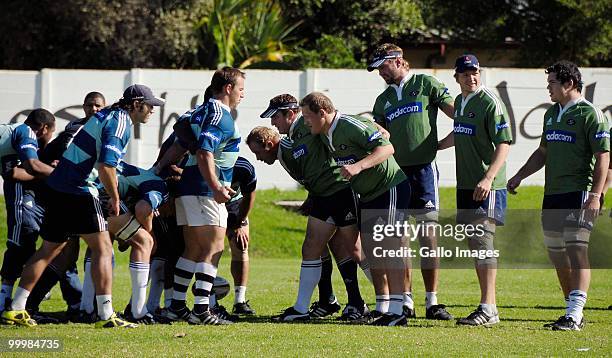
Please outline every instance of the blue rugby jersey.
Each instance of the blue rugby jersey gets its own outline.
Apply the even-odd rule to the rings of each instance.
[[[139,200],[144,200],[148,202],[155,211],[158,207],[168,200],[168,192],[165,181],[151,171],[123,162],[118,168],[118,189],[119,195],[122,200],[135,202]]]
[[[117,108],[105,108],[92,116],[77,134],[64,153],[57,166],[47,180],[47,184],[56,191],[80,195],[91,195],[98,196],[98,189],[92,180],[95,176],[91,175],[97,162],[114,167],[118,166],[126,152],[127,147],[131,134],[131,120],[127,111]]]
[[[1,173],[3,177],[12,169],[24,161],[31,159],[38,159],[37,150],[38,152],[38,142],[35,134],[27,124],[14,124],[0,125],[0,151]]]
[[[231,188],[237,193],[228,202],[233,202],[242,199],[244,194],[252,193],[256,188],[257,180],[254,167],[246,158],[239,155],[233,169]]]
[[[216,177],[223,186],[230,186],[232,181],[232,174],[234,165],[238,157],[240,135],[233,118],[229,107],[215,99],[211,99],[206,103],[197,107],[181,116],[178,120],[189,120],[193,131],[198,139],[198,148],[213,153],[215,164]],[[202,176],[198,167],[196,156],[190,154],[177,187],[177,196],[195,195],[212,197],[213,193]]]

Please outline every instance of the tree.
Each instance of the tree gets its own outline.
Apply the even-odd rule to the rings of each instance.
[[[242,68],[251,66],[264,62],[282,62],[285,55],[289,53],[291,43],[296,40],[290,35],[302,21],[294,21],[291,25],[287,25],[281,12],[281,8],[275,0],[262,0],[253,2],[248,0],[214,0],[212,11],[209,15],[202,17],[195,27],[200,31],[201,45],[209,51],[209,67],[235,66]]]
[[[498,0],[476,3],[471,1],[453,2],[442,0],[419,0],[426,26],[437,30],[448,35],[450,43],[466,43],[496,47],[508,40],[512,40],[519,45],[519,55],[514,59],[517,66],[534,67],[542,67],[560,59],[567,59],[575,62],[581,66],[610,66],[612,62],[610,50],[612,46],[612,24],[609,20],[612,13],[612,1],[582,0]]]
[[[359,63],[363,61],[377,45],[385,41],[395,41],[406,36],[410,36],[413,30],[423,25],[420,9],[417,2],[412,0],[376,0],[364,1],[342,0],[291,0],[283,2],[284,15],[293,20],[304,18],[308,20],[299,29],[298,33],[299,37],[309,39],[303,46],[304,50],[319,50],[317,43],[324,35],[329,35],[343,39],[348,50],[353,53],[353,60]],[[322,42],[330,42],[329,37]]]
[[[117,69],[137,67],[165,67],[176,68],[197,66],[199,57],[196,35],[193,30],[194,22],[207,11],[210,1],[191,0],[187,1],[139,0],[120,1],[116,0],[65,0],[61,1],[41,0],[4,0],[0,19],[0,67],[17,69],[39,69],[43,67],[72,68],[104,68]]]

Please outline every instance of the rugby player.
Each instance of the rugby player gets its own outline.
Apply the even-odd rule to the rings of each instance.
[[[240,136],[231,113],[241,101],[244,95],[244,85],[245,73],[235,68],[225,67],[215,72],[211,81],[210,90],[212,98],[181,116],[178,121],[189,123],[198,140],[195,154],[191,153],[177,186],[177,196],[175,200],[177,224],[183,227],[185,250],[177,262],[175,269],[174,289],[171,307],[164,312],[166,317],[172,320],[186,320],[192,324],[208,324],[212,325],[227,324],[232,322],[220,318],[209,310],[210,294],[217,271],[218,262],[223,251],[227,222],[227,211],[224,204],[234,191],[230,188],[233,168],[237,158]],[[187,147],[177,140],[161,159],[155,170],[158,171],[181,158]],[[192,312],[185,305],[186,292],[195,273],[196,280],[195,298]]]
[[[432,75],[410,73],[409,63],[403,58],[403,50],[397,45],[386,43],[376,49],[367,70],[372,71],[377,69],[379,74],[389,86],[377,97],[372,111],[375,122],[386,129],[390,135],[390,141],[395,149],[394,157],[408,178],[411,188],[409,211],[415,218],[417,223],[423,223],[427,229],[438,222],[439,198],[438,188],[439,174],[435,160],[437,149],[437,121],[438,109],[442,110],[449,118],[453,118],[454,110],[453,101],[445,85]],[[439,270],[439,257],[421,257],[421,273],[424,281],[425,291],[426,319],[450,320],[454,317],[447,312],[444,304],[438,304],[437,293]],[[409,318],[416,317],[411,289],[412,281],[410,260],[407,261],[403,313]],[[438,245],[434,230],[421,230],[418,237],[420,246],[434,251]],[[377,293],[377,300],[384,299],[381,293]]]
[[[8,239],[1,270],[2,286],[0,292],[0,310],[4,311],[10,302],[15,281],[21,276],[25,262],[34,254],[44,212],[32,187],[28,184],[35,176],[43,178],[51,173],[53,168],[40,161],[38,155],[39,144],[43,148],[51,137],[55,128],[55,117],[45,109],[35,109],[29,114],[24,123],[9,124],[0,126],[0,159],[7,216]],[[26,170],[20,170],[19,164]]]
[[[95,114],[80,130],[47,180],[49,193],[46,204],[46,212],[43,222],[43,244],[29,261],[25,269],[14,299],[9,310],[5,310],[2,317],[19,325],[30,326],[36,325],[25,310],[26,299],[46,267],[59,253],[65,245],[66,238],[72,235],[80,235],[92,251],[92,271],[95,287],[97,307],[100,320],[95,326],[104,328],[137,326],[121,319],[114,313],[112,305],[112,270],[111,265],[112,247],[106,223],[103,217],[97,190],[93,184],[95,169],[109,196],[108,209],[110,216],[119,215],[119,198],[117,184],[116,169],[125,153],[131,134],[131,123],[147,123],[156,106],[163,105],[163,100],[156,98],[149,87],[142,85],[132,85],[125,90],[122,98],[112,106]],[[66,211],[71,213],[70,217],[65,216]]]
[[[73,236],[68,239],[66,246],[61,252],[48,266],[30,294],[27,301],[26,308],[38,323],[59,323],[58,319],[51,316],[46,316],[37,311],[41,302],[55,284],[59,282],[62,294],[68,305],[65,318],[74,322],[91,323],[93,319],[87,319],[87,316],[94,319],[98,317],[93,311],[93,285],[90,290],[92,302],[90,315],[85,315],[85,307],[81,306],[82,288],[76,264],[79,256],[79,236]],[[105,97],[99,92],[88,92],[83,101],[82,108],[85,116],[78,120],[68,123],[60,134],[39,151],[40,160],[49,165],[55,166],[80,128],[86,123],[89,118],[106,106]],[[88,284],[92,284],[91,279],[91,256],[85,263],[85,277],[89,276]],[[39,185],[37,189],[44,189],[44,185]],[[44,197],[44,191],[39,194]]]
[[[387,217],[386,224],[393,225],[402,219],[402,210],[405,210],[410,199],[410,183],[393,157],[394,148],[372,121],[361,117],[344,115],[336,110],[331,100],[322,93],[312,92],[302,99],[299,104],[306,124],[313,135],[318,135],[340,168],[340,175],[350,182],[351,188],[359,195],[360,229],[366,256],[369,260],[373,259],[379,244],[384,245],[387,252],[400,251],[404,245],[403,237],[388,237],[381,243],[375,242],[371,236],[364,234],[373,228],[373,222],[363,222],[364,217],[377,211]],[[386,257],[369,263],[372,269],[381,269],[386,276],[389,295],[389,310],[371,323],[375,325],[392,326],[406,326],[407,320],[403,313],[403,300],[405,269],[404,257]],[[382,275],[373,278],[374,285],[385,286],[381,279]]]
[[[246,299],[246,294],[250,268],[249,261],[249,254],[248,249],[250,240],[249,221],[248,216],[254,205],[256,195],[255,192],[257,181],[254,167],[246,158],[239,156],[234,166],[233,171],[231,188],[236,194],[225,204],[228,212],[227,227],[227,237],[229,242],[231,253],[231,264],[230,268],[234,283],[234,298],[233,313],[241,315],[254,315],[255,312]]]
[[[297,99],[289,94],[282,94],[271,99],[269,107],[262,113],[261,118],[271,118],[271,122],[281,133],[289,135],[281,140],[277,133],[268,128],[258,127],[252,131],[247,140],[247,144],[259,160],[272,164],[278,159],[287,172],[308,190],[312,206],[309,212],[306,236],[302,248],[302,264],[300,276],[300,282],[296,304],[274,318],[278,321],[304,320],[323,317],[333,314],[341,308],[333,292],[331,281],[332,264],[327,245],[331,248],[344,281],[348,296],[348,303],[339,319],[353,322],[368,321],[369,311],[362,298],[358,286],[356,258],[360,255],[360,250],[357,225],[356,199],[348,183],[339,173],[340,168],[336,165],[319,137],[311,134],[301,115]],[[319,284],[319,300],[308,309],[313,290]]]
[[[507,195],[506,188],[506,160],[512,139],[507,111],[502,101],[489,89],[482,85],[480,65],[475,55],[463,55],[456,59],[454,76],[461,89],[461,94],[455,98],[454,129],[439,145],[440,149],[444,149],[455,143],[457,190],[456,196],[457,204],[457,224],[468,224],[481,226],[483,234],[468,237],[469,249],[484,252],[482,258],[475,259],[475,267],[481,291],[480,304],[470,315],[457,321],[458,325],[489,326],[499,323],[499,315],[496,305],[495,289],[497,268],[497,260],[494,254],[494,238],[496,226],[504,224]]]
[[[508,181],[508,190],[514,194],[523,179],[545,167],[545,193],[542,205],[542,224],[548,255],[555,268],[565,298],[566,312],[554,322],[546,325],[554,330],[567,330],[578,331],[584,327],[583,309],[586,303],[591,274],[588,255],[588,246],[593,224],[600,208],[600,197],[604,188],[609,165],[610,136],[609,125],[602,111],[582,97],[583,84],[579,68],[574,63],[567,61],[559,61],[546,69],[549,96],[554,103],[544,114],[543,131],[540,144],[517,174]]]

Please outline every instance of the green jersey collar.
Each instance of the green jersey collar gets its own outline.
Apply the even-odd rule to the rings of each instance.
[[[300,114],[300,116],[296,118],[292,124],[290,126],[288,133],[289,138],[292,140],[293,140],[293,133],[298,122],[299,121],[300,121],[302,117]]]
[[[481,85],[477,90],[472,93],[468,94],[469,95],[464,98],[461,94],[461,102],[460,115],[463,115],[464,109],[471,98],[472,98],[476,95],[483,90],[484,86]]]
[[[577,99],[571,100],[567,103],[565,107],[562,107],[560,103],[558,103],[559,108],[559,112],[557,118],[557,122],[560,122],[561,118],[565,112],[567,112],[571,107],[584,101],[584,97],[578,97]]]
[[[335,151],[332,141],[333,135],[333,133],[337,126],[340,118],[341,117],[341,113],[337,110],[336,113],[328,131],[326,135],[328,139],[329,143],[331,149]]]
[[[396,94],[399,102],[402,100],[402,93],[404,85],[411,80],[411,79],[414,75],[409,72],[405,77],[401,80],[399,85],[391,84],[390,87],[392,87],[396,92]]]

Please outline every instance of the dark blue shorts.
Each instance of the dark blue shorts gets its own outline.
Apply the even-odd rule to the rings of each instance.
[[[473,196],[474,190],[470,189],[457,189],[456,193],[457,207],[457,223],[468,224],[480,219],[487,217],[495,220],[497,225],[503,226],[505,221],[505,213],[507,205],[507,193],[506,189],[491,190],[489,195],[484,201],[477,201],[473,200]]]
[[[588,198],[588,191],[578,191],[566,193],[545,195],[543,199],[542,208],[542,226],[544,231],[563,232],[563,228],[567,227],[593,229],[593,223],[584,220],[584,213],[581,209],[584,203]]]
[[[43,221],[41,235],[45,241],[60,243],[66,242],[71,236],[101,232],[108,230],[106,221],[103,212],[100,199],[91,195],[79,195],[60,192],[47,187],[48,191],[46,195],[45,204],[46,214]]]
[[[409,209],[422,209],[429,211],[439,210],[439,192],[438,188],[439,180],[439,174],[437,165],[434,161],[430,163],[413,166],[401,166],[402,169],[408,178],[410,184],[411,194],[409,204]]]
[[[18,246],[24,245],[23,240],[34,241],[37,239],[45,212],[43,208],[37,201],[34,191],[26,189],[23,184],[10,180],[5,180],[3,186],[7,216],[8,241]]]
[[[241,225],[238,221],[238,217],[240,205],[243,199],[244,198],[240,198],[240,199],[233,201],[225,203],[225,206],[228,213],[227,224],[227,230],[234,230],[238,229]],[[248,217],[246,220],[248,224]]]
[[[402,182],[391,188],[377,197],[367,202],[359,201],[359,226],[363,223],[370,225],[371,218],[377,220],[381,218],[384,224],[393,224],[397,222],[406,220],[406,212],[409,207],[411,192],[410,184],[408,178]]]
[[[328,196],[311,196],[312,204],[312,209],[308,215],[338,227],[343,227],[357,224],[357,205],[358,200],[350,187],[347,187]]]

